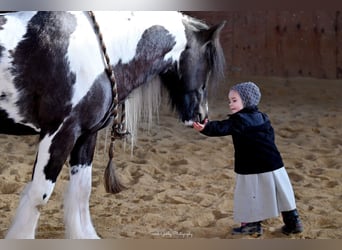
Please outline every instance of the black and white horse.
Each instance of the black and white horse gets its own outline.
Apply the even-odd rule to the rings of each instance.
[[[92,224],[89,209],[92,163],[98,130],[107,125],[110,118],[113,96],[112,86],[105,69],[104,51],[100,45],[98,33],[94,32],[93,20],[88,12],[14,12],[0,15],[0,133],[11,134],[39,134],[39,143],[32,178],[24,190],[12,224],[5,238],[34,238],[39,215],[39,207],[47,203],[63,165],[69,157],[70,169],[70,179],[64,202],[66,235],[69,238],[99,238]],[[116,80],[119,103],[135,100],[134,92],[153,80],[159,79],[161,84],[168,90],[172,106],[177,110],[182,121],[189,124],[207,118],[207,89],[209,81],[222,79],[224,70],[224,57],[219,41],[219,33],[225,23],[212,27],[179,12],[94,12]],[[127,116],[132,112],[142,112],[129,110]],[[157,98],[150,94],[148,98]],[[144,106],[135,105],[138,109]]]

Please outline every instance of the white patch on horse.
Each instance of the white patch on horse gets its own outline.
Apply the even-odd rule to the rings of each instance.
[[[92,165],[79,165],[75,166],[70,166],[70,179],[67,191],[66,192],[64,202],[64,218],[66,229],[66,237],[74,239],[89,238],[95,239],[99,237],[96,232],[92,223],[89,208],[89,201],[91,192],[92,176]]]
[[[117,64],[120,59],[122,63],[128,63],[135,57],[137,45],[144,31],[152,26],[157,25],[163,26],[167,30],[174,36],[177,43],[172,50],[165,55],[164,59],[166,60],[170,58],[175,61],[179,59],[180,53],[184,50],[186,42],[185,28],[182,22],[178,21],[183,17],[181,13],[169,11],[155,12],[157,11],[139,11],[135,12],[125,11],[114,12],[102,11],[96,11],[95,14],[101,28],[106,35],[104,38],[108,52],[112,59],[112,64]],[[113,20],[112,22],[108,22],[108,20]],[[112,29],[115,24],[115,30]],[[121,58],[117,56],[121,54]]]
[[[8,53],[8,50],[13,50],[17,45],[20,40],[22,40],[23,36],[26,32],[27,31],[27,27],[28,21],[38,12],[22,12],[20,13],[19,13],[14,16],[10,15],[6,15],[6,23],[2,26],[3,30],[0,30],[0,37],[1,45],[5,47]]]
[[[0,82],[2,83],[0,86],[0,93],[6,94],[6,98],[0,99],[0,104],[1,108],[5,110],[9,118],[14,120],[17,123],[23,124],[32,128],[39,132],[39,129],[32,124],[23,122],[24,119],[19,112],[18,106],[16,104],[19,98],[20,93],[18,91],[15,87],[13,82],[14,78],[10,71],[12,60],[10,53],[10,51],[14,50],[15,48],[22,39],[27,30],[27,24],[30,19],[37,13],[35,12],[25,12],[18,15],[21,18],[13,17],[10,15],[6,16],[6,22],[0,31],[0,45],[4,47],[5,49],[2,54],[0,66]]]
[[[91,87],[95,80],[104,70],[104,63],[100,49],[99,43],[89,19],[82,13],[76,12],[72,12],[77,19],[77,26],[75,31],[71,34],[69,44],[68,50],[67,57],[70,63],[70,71],[75,72],[77,77],[73,89],[72,105],[76,106],[79,102],[87,93]]]
[[[35,228],[36,228],[40,213],[36,207],[36,205],[31,198],[29,194],[31,191],[31,184],[33,183],[29,182],[22,193],[19,205],[11,227],[7,232],[6,239],[33,239],[35,236]]]
[[[35,169],[34,172],[33,182],[37,182],[37,189],[38,187],[37,193],[39,194],[43,189],[44,193],[44,197],[39,197],[39,195],[37,195],[37,202],[43,202],[40,204],[44,204],[47,202],[51,195],[54,187],[54,182],[53,184],[51,180],[47,180],[44,172],[44,168],[48,163],[50,159],[50,154],[49,152],[51,144],[52,146],[52,141],[55,136],[59,131],[60,128],[62,127],[63,123],[62,123],[59,128],[55,133],[51,135],[47,135],[40,141],[39,146]]]
[[[50,180],[46,180],[44,172],[44,168],[47,164],[50,158],[49,150],[51,145],[52,140],[59,130],[58,130],[52,135],[46,135],[41,141],[39,145],[39,149],[37,158],[37,162],[35,167],[34,176],[32,182],[28,183],[21,197],[20,201],[13,223],[6,236],[6,238],[34,238],[38,219],[40,214],[37,208],[37,206],[46,204],[50,197],[54,188],[55,184]]]

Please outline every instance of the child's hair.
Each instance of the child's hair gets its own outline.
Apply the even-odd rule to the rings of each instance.
[[[238,92],[242,100],[244,107],[247,107],[256,106],[259,104],[261,97],[261,93],[259,88],[255,83],[251,82],[243,82],[233,86],[230,90],[234,90]]]

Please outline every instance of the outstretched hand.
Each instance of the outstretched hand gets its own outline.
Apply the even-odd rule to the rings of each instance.
[[[205,119],[203,123],[198,122],[194,122],[193,124],[193,128],[198,131],[202,131],[203,130],[205,126],[208,121],[208,119]]]

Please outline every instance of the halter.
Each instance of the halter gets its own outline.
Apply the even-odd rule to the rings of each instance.
[[[120,123],[118,119],[119,115],[119,105],[117,85],[115,78],[114,71],[112,66],[110,62],[110,59],[107,53],[107,49],[104,42],[102,33],[101,33],[99,25],[97,22],[93,11],[87,11],[91,19],[93,24],[94,30],[98,38],[104,59],[105,65],[105,71],[111,84],[113,95],[113,100],[109,112],[108,116],[113,118],[113,123],[111,133],[111,140],[108,154],[109,156],[109,162],[107,166],[106,171],[114,171],[112,164],[112,160],[114,156],[114,144],[116,139],[121,139],[125,138],[128,133],[125,124],[125,108],[124,101],[121,105],[121,118]],[[107,183],[105,186],[107,191],[112,188],[107,188]],[[107,114],[105,120],[108,120]]]

